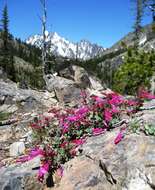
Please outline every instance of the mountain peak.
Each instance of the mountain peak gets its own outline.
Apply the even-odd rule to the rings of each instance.
[[[97,45],[98,44],[93,44],[87,40],[85,39],[84,39],[77,43],[71,42],[64,38],[60,36],[57,32],[53,32],[51,33],[47,31],[46,32],[46,43],[48,44],[49,50],[50,53],[55,55],[56,56],[60,56],[70,58],[76,58],[80,59],[85,60],[92,58],[98,55],[104,51],[106,49],[102,47]],[[33,45],[34,45],[41,48],[42,40],[43,39],[42,35],[36,35],[29,37],[26,41],[26,43]]]

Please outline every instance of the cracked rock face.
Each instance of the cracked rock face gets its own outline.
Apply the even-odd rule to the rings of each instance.
[[[55,188],[57,190],[101,190],[151,190],[155,188],[155,170],[154,172],[155,164],[155,148],[154,150],[155,139],[154,137],[132,134],[124,136],[126,137],[116,146],[113,141],[117,133],[117,130],[97,137],[92,137],[87,140],[86,144],[83,145],[83,156],[74,159],[67,163],[65,167],[65,172],[63,177],[60,183],[59,187]]]
[[[114,140],[118,133],[120,128],[116,129],[101,135],[88,138],[85,144],[83,144],[80,148],[82,151],[82,155],[68,162],[65,166],[64,175],[58,186],[53,189],[56,190],[150,190],[155,189],[155,136],[147,136],[143,133],[136,134],[132,133],[127,133],[121,142],[116,145],[114,144]],[[136,118],[142,120],[144,124],[154,124],[155,112],[152,108],[155,105],[154,100],[144,103],[143,111],[139,112],[139,117],[137,114]]]

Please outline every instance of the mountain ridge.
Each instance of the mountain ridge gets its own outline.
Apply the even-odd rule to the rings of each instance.
[[[56,56],[79,59],[83,60],[87,60],[97,56],[101,54],[101,53],[105,51],[105,48],[94,43],[91,43],[90,41],[82,39],[80,42],[75,43],[68,40],[63,37],[61,37],[58,33],[54,32],[50,32],[46,31],[46,41],[49,53],[51,53]],[[30,36],[26,41],[27,44],[35,45],[36,46],[40,48],[41,48],[42,41],[43,39],[42,35],[36,34],[37,35]]]

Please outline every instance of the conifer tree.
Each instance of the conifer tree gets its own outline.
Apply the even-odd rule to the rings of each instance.
[[[8,23],[9,25],[8,10],[7,5],[5,5],[2,15],[2,21],[1,19],[2,25],[2,31],[3,43],[3,47],[6,49],[4,50],[8,50],[9,42],[9,34]]]
[[[1,64],[4,70],[7,74],[10,79],[15,80],[14,63],[14,58],[12,53],[12,49],[13,49],[10,40],[11,42],[11,35],[9,33],[9,21],[8,10],[7,5],[5,5],[2,13],[2,17],[1,21],[2,27],[2,34],[1,34],[3,42],[1,50]]]

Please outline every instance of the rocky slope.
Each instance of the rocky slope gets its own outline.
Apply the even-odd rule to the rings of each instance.
[[[56,106],[62,107],[63,106],[74,106],[78,104],[82,88],[92,93],[97,93],[98,90],[102,90],[106,87],[103,87],[99,80],[97,80],[94,76],[90,76],[83,68],[76,66],[70,66],[70,67],[60,71],[60,76],[55,76],[49,75],[46,77],[47,89],[49,90],[39,91],[30,89],[21,89],[18,84],[11,81],[4,77],[3,73],[0,74],[1,79],[0,80],[0,165],[3,164],[2,160],[6,159],[6,163],[9,155],[8,149],[11,144],[15,142],[15,148],[17,147],[15,155],[18,155],[18,146],[21,147],[20,153],[23,152],[23,145],[19,143],[29,139],[30,131],[28,124],[33,120],[36,115],[41,115],[45,112],[46,113],[51,107]],[[14,145],[13,148],[13,153],[14,151]],[[70,73],[72,70],[72,74]],[[29,140],[27,143],[29,144]]]
[[[98,44],[93,44],[86,40],[81,40],[80,42],[76,43],[71,42],[60,36],[55,32],[53,33],[46,32],[46,42],[50,53],[56,56],[60,56],[70,58],[76,58],[80,59],[85,60],[92,58],[98,55],[104,51],[105,50],[103,47],[96,45]],[[40,35],[35,35],[30,37],[26,40],[26,41],[27,44],[36,45],[34,46],[41,47],[42,41],[42,36]]]
[[[155,109],[149,109],[150,107],[155,106],[155,101],[153,100],[144,104],[143,110],[134,116],[141,124],[140,131],[136,134],[129,130],[127,131],[123,140],[116,145],[113,141],[119,132],[119,128],[115,128],[114,130],[104,134],[92,137],[88,137],[85,143],[80,148],[81,154],[64,165],[64,173],[61,180],[56,176],[54,177],[55,187],[47,189],[45,184],[38,183],[36,179],[37,167],[38,167],[40,158],[38,157],[21,165],[22,164],[13,163],[0,169],[0,189],[20,190],[23,188],[26,190],[33,190],[37,189],[44,190],[101,190],[135,190],[152,190],[155,186],[154,181],[155,175],[154,171],[155,153],[154,149],[155,137],[153,136],[147,136],[143,131],[143,126],[146,124],[154,124],[155,113]],[[126,123],[119,127],[124,127],[124,125],[128,125],[128,121]],[[127,116],[126,120],[133,119],[128,117]]]

